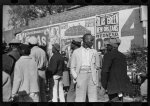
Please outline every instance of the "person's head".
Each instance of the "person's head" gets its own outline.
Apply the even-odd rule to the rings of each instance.
[[[57,43],[56,43],[52,45],[52,52],[54,53],[58,53],[60,50],[60,45]]]
[[[10,48],[14,50],[14,49],[18,49],[19,45],[20,47],[21,41],[16,39],[12,39],[10,43],[9,44]]]
[[[75,41],[73,40],[71,43],[71,49],[74,50],[80,47],[81,47],[81,42]]]
[[[110,44],[112,47],[112,49],[117,50],[118,50],[119,44],[120,46],[121,40],[118,38],[112,38],[114,39],[110,39]]]
[[[21,44],[20,46],[21,54],[22,56],[26,56],[30,55],[30,53],[31,49],[29,45],[25,44]]]
[[[84,35],[83,38],[83,46],[86,48],[91,48],[93,44],[94,39],[92,35],[89,33],[88,33]]]
[[[119,44],[120,46],[121,40],[118,38],[111,38],[111,40],[110,38],[108,42],[107,40],[107,50],[108,52],[112,50],[118,50]]]
[[[28,40],[28,42],[31,47],[39,45],[38,44],[38,40],[35,36],[31,36]]]

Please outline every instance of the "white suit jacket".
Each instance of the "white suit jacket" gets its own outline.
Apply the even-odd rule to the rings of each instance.
[[[81,47],[77,49],[73,52],[71,59],[71,73],[73,77],[73,78],[77,80],[77,78],[80,82],[80,79],[78,79],[78,75],[80,72],[80,68],[82,64],[82,57],[81,59],[82,53],[82,48],[84,47]],[[97,51],[95,49],[91,49],[90,52],[91,52],[90,55],[91,59],[90,57],[91,60],[90,60],[92,75],[92,77],[94,84],[98,84],[98,78],[99,80],[98,76],[98,72],[100,65],[99,57]]]

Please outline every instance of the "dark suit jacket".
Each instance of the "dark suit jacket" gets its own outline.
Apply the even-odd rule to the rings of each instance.
[[[18,50],[13,50],[9,52],[8,55],[12,57],[15,61],[15,62],[20,58],[20,54]]]
[[[125,55],[120,52],[118,50],[114,50],[104,55],[103,66],[102,65],[101,80],[102,85],[106,90],[107,88],[108,94],[121,93],[119,92],[129,93],[133,93],[132,85],[131,84],[128,76],[127,75],[127,66],[126,59]]]
[[[64,67],[64,59],[60,53],[53,53],[55,54],[51,57],[48,67],[48,71],[52,72],[53,75],[57,75],[62,76],[63,75]]]
[[[15,61],[9,56],[7,54],[3,54],[2,56],[2,60],[3,70],[4,71],[8,74],[11,75],[11,74],[13,70],[14,69],[12,69]]]

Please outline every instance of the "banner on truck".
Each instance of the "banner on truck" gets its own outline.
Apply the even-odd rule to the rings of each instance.
[[[105,40],[112,37],[119,37],[121,39],[121,43],[119,47],[119,51],[124,52],[126,52],[130,50],[131,46],[135,44],[138,45],[142,46],[143,44],[143,36],[144,34],[142,25],[140,21],[140,15],[139,8],[135,8],[133,9],[128,9],[115,12],[111,13],[104,14],[97,16],[96,17],[96,48],[98,51],[103,47],[105,46],[104,43]]]

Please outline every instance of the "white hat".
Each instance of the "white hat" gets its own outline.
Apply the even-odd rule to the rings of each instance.
[[[120,45],[117,45],[121,43],[121,40],[118,38],[114,38],[116,39],[110,39],[110,45],[112,45],[114,47],[118,47]]]
[[[33,36],[29,38],[28,41],[30,44],[34,44],[32,45],[38,44],[38,39],[34,36]]]

